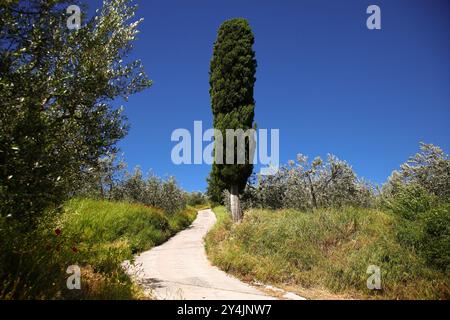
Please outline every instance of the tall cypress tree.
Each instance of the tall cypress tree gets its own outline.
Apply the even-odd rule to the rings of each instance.
[[[254,110],[255,102],[253,96],[256,67],[255,53],[252,48],[254,41],[254,37],[249,24],[245,19],[238,18],[226,21],[220,26],[214,48],[210,68],[210,93],[212,109],[214,120],[214,128],[220,130],[223,136],[223,154],[224,160],[221,165],[216,159],[208,180],[209,184],[208,190],[216,194],[226,188],[230,191],[230,200],[233,219],[237,221],[242,220],[242,212],[239,201],[239,195],[245,187],[247,181],[253,170],[253,166],[249,160],[254,155],[249,153],[249,140],[246,141],[246,155],[244,164],[236,164],[237,152],[234,152],[235,162],[231,164],[225,164],[227,151],[225,146],[226,140],[226,129],[240,129],[245,130],[254,128]],[[216,151],[218,146],[216,138]]]

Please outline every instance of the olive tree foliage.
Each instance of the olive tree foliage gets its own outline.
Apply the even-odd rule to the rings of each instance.
[[[206,195],[204,193],[196,191],[197,192],[186,193],[185,197],[187,204],[187,205],[194,206],[205,205],[208,203],[208,199]]]
[[[135,202],[162,209],[169,214],[182,210],[186,207],[186,200],[185,193],[178,185],[174,177],[169,177],[168,179],[164,180],[151,173],[145,178],[142,173],[141,169],[138,166],[133,173],[126,173],[124,179],[118,183],[111,194],[111,198],[115,200]]]
[[[403,185],[415,185],[423,189],[427,192],[448,202],[450,201],[450,158],[441,148],[432,144],[420,143],[420,151],[403,164],[401,166],[399,171],[394,171],[383,188],[383,194],[386,196],[395,196]]]
[[[297,163],[291,162],[288,168],[287,190],[285,195],[284,206],[299,209],[305,209],[349,205],[358,205],[369,206],[373,192],[371,185],[366,182],[357,178],[353,170],[348,163],[339,159],[333,155],[328,155],[327,161],[323,161],[320,157],[316,157],[312,162],[308,162],[308,157],[299,154],[297,158]]]
[[[113,194],[115,194],[117,185],[124,179],[125,174],[126,164],[123,159],[118,158],[117,153],[108,153],[107,155],[103,156],[97,160],[97,164],[94,166],[82,169],[79,174],[78,177],[72,185],[69,194],[70,197],[84,197],[106,199],[112,199]]]
[[[323,161],[319,156],[312,161],[308,161],[308,157],[299,154],[296,161],[290,161],[288,165],[282,167],[275,175],[258,177],[258,182],[253,185],[248,185],[242,197],[243,207],[247,208],[252,207],[268,208],[272,209],[289,208],[301,210],[311,210],[319,208],[336,207],[351,205],[368,207],[374,205],[375,189],[371,184],[357,177],[350,166],[345,161],[339,160],[335,155],[328,155],[327,161]]]
[[[84,5],[80,1],[48,0],[14,0],[0,2],[0,203],[1,213],[30,225],[48,206],[59,204],[68,193],[81,172],[99,165],[99,158],[116,151],[115,143],[127,133],[127,126],[121,109],[113,108],[110,102],[117,97],[125,98],[151,85],[151,81],[146,76],[140,61],[127,61],[126,57],[132,49],[140,20],[134,21],[136,7],[131,5],[128,0],[105,0],[101,9],[90,19],[85,18],[79,30],[68,30],[66,23],[68,17],[66,10],[69,5]]]
[[[409,247],[413,250],[417,250],[425,259],[429,265],[447,272],[450,267],[450,160],[448,155],[439,147],[432,144],[420,143],[420,149],[418,153],[408,159],[408,161],[401,165],[399,170],[394,171],[382,188],[381,199],[381,204],[397,216],[399,229],[396,236],[402,245]]]
[[[389,178],[382,188],[381,201],[382,205],[408,219],[414,220],[423,215],[430,210],[441,205],[448,205],[450,202],[450,161],[449,157],[440,147],[430,144],[420,143],[420,151],[406,162],[400,166],[400,170],[395,170]]]
[[[145,176],[139,166],[131,172],[127,171],[125,162],[115,154],[111,154],[103,157],[99,161],[99,165],[86,170],[74,186],[71,196],[78,196],[90,198],[132,202],[138,203],[162,209],[168,213],[174,213],[185,208],[187,199],[187,194],[178,185],[174,177],[169,177],[165,180],[157,176],[151,172]]]

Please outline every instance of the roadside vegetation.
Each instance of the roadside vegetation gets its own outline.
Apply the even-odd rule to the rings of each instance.
[[[35,227],[29,230],[24,229],[24,224],[11,216],[0,216],[0,299],[150,299],[131,280],[121,264],[126,260],[133,262],[135,254],[161,244],[174,234],[190,225],[195,218],[198,208],[207,206],[206,199],[202,193],[187,193],[179,188],[174,178],[162,179],[150,173],[144,176],[138,167],[131,172],[126,171],[126,164],[113,154],[98,159],[97,165],[82,173],[79,179],[72,184],[66,201],[58,206],[47,208],[34,223]],[[70,290],[67,286],[67,281],[70,275],[66,271],[69,266],[79,266],[81,271],[81,290]]]
[[[92,199],[73,199],[66,202],[57,215],[53,213],[43,216],[36,231],[25,233],[16,233],[14,223],[9,219],[4,217],[0,218],[1,247],[0,254],[0,299],[135,299],[148,298],[132,282],[121,266],[125,260],[133,261],[133,255],[162,243],[177,232],[190,225],[196,215],[196,209],[188,208],[169,214],[160,209],[137,203]],[[69,290],[66,284],[69,275],[65,272],[70,265],[78,265],[81,269],[81,290]]]
[[[223,269],[249,281],[255,280],[288,288],[308,297],[332,297],[399,299],[450,299],[450,224],[449,183],[450,165],[448,157],[438,147],[422,144],[421,151],[394,173],[380,191],[357,179],[350,167],[343,162],[332,160],[325,165],[316,159],[316,167],[301,165],[282,170],[278,176],[269,177],[261,183],[249,187],[241,200],[246,209],[243,221],[239,224],[232,223],[229,212],[224,206],[213,208],[219,220],[206,239],[207,251],[213,263]],[[381,272],[381,290],[371,290],[367,289],[368,268],[372,265],[379,267]],[[311,191],[316,192],[314,203]],[[298,157],[305,163],[305,157]]]
[[[87,13],[88,1],[65,1],[18,0],[2,2],[0,6],[1,21],[0,26],[0,88],[2,97],[0,111],[0,299],[127,299],[144,297],[124,272],[121,263],[141,251],[161,243],[191,223],[196,211],[186,205],[190,198],[177,184],[174,178],[162,179],[151,174],[144,176],[139,169],[127,172],[125,163],[118,158],[117,142],[127,134],[129,127],[122,107],[117,108],[117,102],[126,101],[128,97],[151,86],[152,81],[148,78],[141,62],[130,58],[141,20],[135,17],[137,7],[131,0],[105,0],[100,8],[91,16],[84,16],[79,30],[68,29],[66,21],[68,5],[78,5]],[[70,266],[81,267],[81,290],[69,290],[65,281],[76,272]]]
[[[185,197],[187,205],[191,207],[195,208],[199,210],[210,208],[209,200],[205,194],[201,192],[193,192],[191,193],[187,193]]]

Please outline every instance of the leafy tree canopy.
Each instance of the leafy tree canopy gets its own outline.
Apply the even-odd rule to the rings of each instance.
[[[133,46],[141,20],[134,21],[136,7],[131,5],[129,0],[105,0],[101,9],[91,18],[84,17],[81,28],[77,30],[68,30],[66,7],[74,4],[83,7],[81,1],[48,0],[14,0],[0,3],[0,91],[1,95],[0,108],[0,206],[3,214],[12,215],[13,219],[30,220],[51,204],[56,204],[64,197],[70,184],[81,171],[97,164],[99,157],[115,150],[115,143],[127,133],[127,126],[121,109],[113,108],[112,101],[117,97],[126,97],[152,85],[139,61],[125,61]]]

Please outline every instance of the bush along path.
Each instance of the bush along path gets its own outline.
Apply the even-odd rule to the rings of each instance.
[[[196,299],[217,300],[227,300],[231,299],[246,300],[265,300],[274,298],[257,289],[234,278],[210,264],[205,253],[203,238],[217,220],[211,209],[199,211],[196,219],[190,227],[180,232],[165,243],[137,256],[133,265],[125,263],[128,271],[143,288],[146,292],[150,292],[156,299],[170,300],[175,299],[181,299],[192,300]]]

